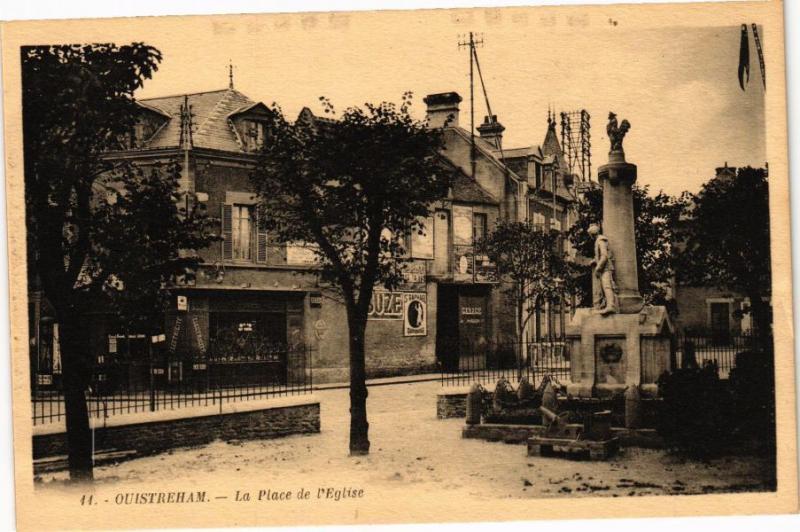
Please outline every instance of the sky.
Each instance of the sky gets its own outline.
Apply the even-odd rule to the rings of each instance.
[[[226,88],[229,60],[234,64],[234,87],[254,100],[278,104],[293,119],[304,105],[320,113],[319,96],[329,97],[338,109],[367,102],[398,101],[405,90],[415,94],[414,114],[423,119],[425,94],[455,90],[463,96],[460,124],[469,127],[469,54],[457,44],[467,30],[481,33],[484,44],[477,49],[492,109],[506,129],[503,144],[506,149],[543,142],[549,105],[559,111],[586,109],[592,117],[592,173],[607,160],[608,142],[605,131],[609,110],[633,125],[624,142],[627,159],[639,167],[638,183],[676,195],[685,189],[696,193],[722,164],[763,166],[766,159],[763,86],[751,34],[750,82],[742,92],[737,80],[740,40],[740,26],[643,29],[639,26],[583,24],[580,18],[565,24],[543,18],[532,24],[525,12],[494,10],[449,13],[439,10],[418,15],[387,13],[366,18],[345,14],[290,15],[192,20],[191,31],[180,32],[157,21],[140,27],[136,37],[159,48],[165,57],[159,70],[136,96],[143,98]],[[479,88],[476,84],[476,126],[487,112]]]

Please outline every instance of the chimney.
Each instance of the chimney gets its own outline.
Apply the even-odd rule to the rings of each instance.
[[[499,149],[500,149],[502,140],[502,134],[505,129],[497,120],[497,116],[495,115],[490,116],[485,116],[483,123],[477,127],[480,137]]]
[[[427,113],[428,126],[431,128],[440,128],[446,125],[449,127],[455,127],[459,125],[459,103],[463,100],[457,92],[447,92],[443,93],[431,94],[425,97],[423,101],[427,106]]]

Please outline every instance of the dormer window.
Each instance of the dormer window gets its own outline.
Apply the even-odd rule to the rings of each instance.
[[[150,131],[146,130],[147,124],[140,120],[138,120],[128,131],[128,133],[121,136],[119,140],[122,149],[138,149],[143,147],[144,143],[147,139]]]
[[[253,153],[260,151],[264,146],[266,140],[268,124],[273,116],[273,112],[262,103],[252,103],[240,108],[228,115],[229,123],[234,129],[242,150],[246,152]]]
[[[171,117],[159,110],[145,104],[139,103],[139,109],[134,121],[126,133],[120,136],[119,140],[121,149],[141,149],[146,147],[148,143],[159,130]]]
[[[263,122],[252,120],[246,120],[244,124],[245,126],[245,134],[243,139],[246,151],[251,152],[259,151],[264,145],[266,128]]]

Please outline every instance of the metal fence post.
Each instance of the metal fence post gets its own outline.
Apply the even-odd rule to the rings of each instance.
[[[149,362],[149,396],[150,410],[151,412],[155,411],[155,381],[154,377],[153,354],[152,339],[148,338],[147,339]]]

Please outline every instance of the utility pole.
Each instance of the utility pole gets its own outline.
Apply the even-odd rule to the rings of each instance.
[[[471,177],[475,180],[476,172],[476,150],[475,139],[474,108],[474,70],[476,55],[475,49],[477,45],[483,45],[483,37],[476,38],[473,32],[469,32],[467,39],[459,40],[458,45],[459,49],[467,47],[469,51],[470,95],[470,128],[471,150]]]

